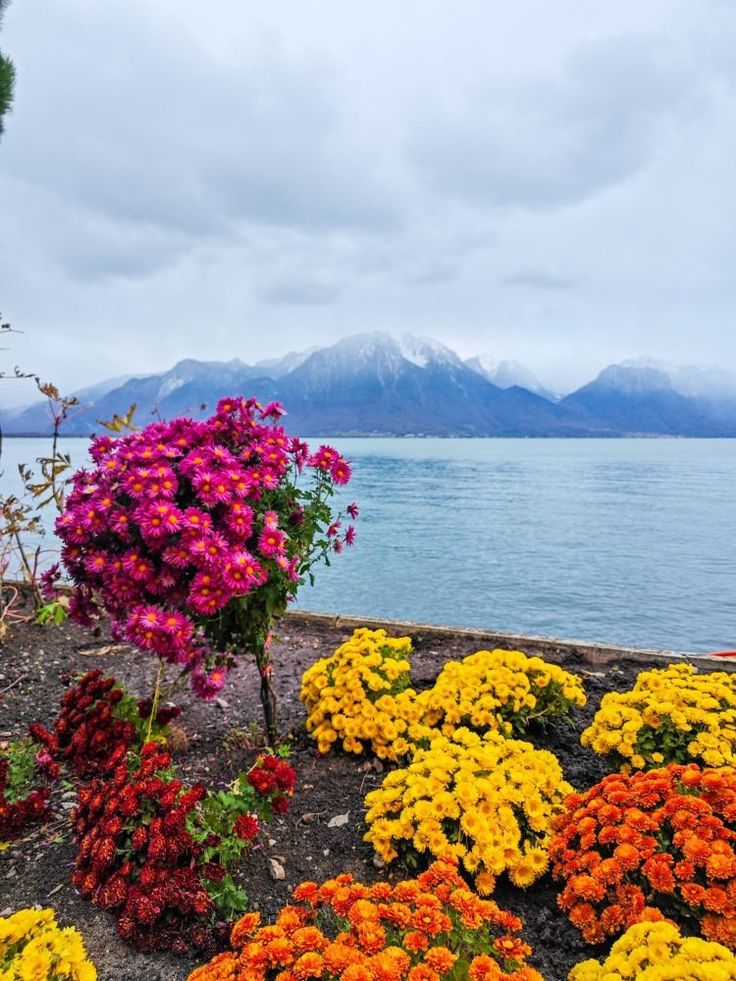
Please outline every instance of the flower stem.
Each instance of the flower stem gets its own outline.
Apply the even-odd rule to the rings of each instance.
[[[146,742],[150,741],[151,737],[153,722],[157,714],[160,694],[161,681],[163,670],[163,659],[159,657],[159,664],[156,682],[153,695],[151,711],[148,722]]]

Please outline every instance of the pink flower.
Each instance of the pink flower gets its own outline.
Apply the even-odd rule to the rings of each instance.
[[[219,563],[226,557],[229,551],[229,545],[223,536],[216,532],[211,532],[187,539],[186,543],[191,560],[200,565],[209,566]]]
[[[234,467],[237,462],[236,458],[226,447],[219,445],[212,446],[211,455],[213,463],[218,467],[223,468]]]
[[[226,528],[236,539],[244,540],[250,536],[253,528],[254,513],[251,507],[236,501],[229,508],[224,520]]]
[[[263,527],[267,530],[273,530],[278,528],[279,522],[279,516],[277,512],[272,510],[264,512],[263,519]]]
[[[258,539],[258,550],[263,556],[270,557],[274,556],[282,550],[286,537],[284,533],[278,529],[273,529],[265,528]]]
[[[233,491],[225,473],[214,468],[198,471],[192,478],[192,483],[199,499],[209,506],[229,503],[233,496]]]
[[[113,532],[125,541],[129,541],[131,537],[130,526],[130,515],[125,509],[116,509],[111,512],[109,519],[110,521],[110,527]]]
[[[254,562],[253,556],[244,551],[230,556],[230,561],[225,565],[223,576],[226,586],[236,595],[244,595],[251,591],[255,584],[253,576]]]
[[[164,501],[151,504],[143,504],[136,509],[135,516],[144,538],[154,541],[158,541],[181,530],[183,522],[183,513],[171,503]]]
[[[241,568],[244,570],[248,580],[253,587],[263,585],[268,579],[268,574],[262,565],[248,553],[244,553],[245,560]]]
[[[326,534],[328,538],[332,538],[336,535],[338,530],[341,526],[341,521],[337,520],[330,525],[327,529]]]
[[[54,563],[50,568],[43,573],[40,578],[42,595],[46,600],[51,601],[57,598],[59,594],[58,584],[62,574],[58,563]]]
[[[190,507],[185,509],[182,515],[182,527],[189,530],[202,532],[203,533],[212,530],[212,519],[208,513],[195,507]]]
[[[332,465],[331,470],[332,479],[336,485],[344,485],[348,483],[351,477],[351,468],[349,463],[342,458],[338,458],[340,459]]]
[[[262,409],[262,416],[264,419],[270,417],[275,418],[279,418],[285,415],[286,411],[280,402],[276,401],[271,401]]]
[[[98,614],[98,610],[88,591],[81,589],[73,593],[70,600],[68,613],[71,619],[80,625],[89,627],[93,625]]]
[[[339,455],[335,449],[329,446],[323,444],[319,448],[317,452],[307,459],[308,464],[313,467],[325,470],[330,470],[334,464],[340,459]]]
[[[135,499],[140,499],[147,495],[150,472],[147,468],[138,467],[127,477],[124,483],[124,487],[129,496]]]
[[[153,651],[157,653],[163,653],[162,647],[166,647],[166,641],[162,626],[163,620],[162,611],[157,607],[147,605],[135,607],[126,620],[125,627],[127,637],[141,649]]]
[[[188,547],[184,542],[180,542],[165,549],[162,555],[164,562],[176,569],[184,569],[191,564],[192,560]]]
[[[351,525],[347,527],[344,536],[344,543],[349,547],[353,545],[355,541],[356,533],[354,526]]]
[[[201,447],[192,450],[180,461],[178,469],[180,473],[190,478],[190,479],[211,463],[211,448],[206,449]]]
[[[230,467],[224,472],[229,483],[232,493],[237,498],[242,498],[246,497],[250,488],[250,483],[247,475],[244,470],[237,467]]]
[[[138,551],[131,551],[124,554],[122,564],[124,569],[132,579],[139,582],[143,582],[151,578],[154,572],[154,568],[151,562]]]
[[[159,465],[153,469],[149,486],[149,491],[152,497],[161,497],[170,500],[174,499],[178,490],[179,485],[174,472],[171,467]]]
[[[105,435],[97,435],[91,440],[89,452],[92,459],[98,464],[105,456],[109,454],[114,447],[115,443],[112,437]]]
[[[272,468],[266,468],[263,473],[262,482],[263,487],[268,490],[275,490],[279,484],[279,476]]]
[[[242,408],[242,398],[223,398],[218,401],[216,409],[217,416],[224,416],[233,415]]]
[[[288,464],[288,456],[284,449],[278,446],[265,444],[261,445],[256,448],[265,466],[279,473],[283,473]]]
[[[227,671],[225,667],[219,667],[212,670],[208,673],[197,669],[192,673],[192,685],[193,689],[198,696],[205,700],[210,700],[214,699],[223,686],[227,675]]]
[[[225,606],[232,596],[230,592],[223,589],[219,582],[215,581],[214,577],[209,572],[199,572],[193,579],[188,593],[187,604],[192,611],[204,616],[212,616]]]
[[[307,443],[297,438],[293,438],[289,450],[292,455],[295,464],[300,473],[309,460],[309,448]]]
[[[347,506],[346,511],[349,516],[354,520],[358,519],[359,513],[359,507],[357,503],[353,502]]]
[[[98,550],[87,555],[84,561],[84,567],[90,575],[96,576],[100,576],[105,572],[108,562],[107,554]]]

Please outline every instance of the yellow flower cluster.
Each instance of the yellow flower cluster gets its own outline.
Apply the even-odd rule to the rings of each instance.
[[[572,706],[583,707],[587,701],[581,678],[537,657],[530,657],[520,651],[498,650],[481,650],[466,657],[461,661],[450,661],[444,665],[432,689],[422,692],[418,697],[423,710],[423,722],[429,726],[440,726],[444,735],[449,735],[460,725],[481,731],[496,730],[507,736],[522,734],[531,719],[543,721],[551,717],[567,714]]]
[[[409,637],[389,638],[385,631],[360,628],[328,658],[320,659],[303,674],[300,698],[308,709],[307,730],[316,741],[320,752],[326,752],[338,741],[346,752],[362,753],[368,745],[377,756],[396,761],[409,754],[414,742],[428,734],[420,724],[421,710],[417,704],[415,692],[409,688],[411,642]]]
[[[568,981],[683,981],[688,978],[694,981],[733,981],[736,977],[736,956],[723,945],[693,937],[683,938],[674,924],[666,921],[638,923],[629,928],[612,946],[610,953],[602,963],[595,960],[588,960],[577,965],[569,972]]]
[[[621,693],[609,693],[605,695],[591,725],[582,733],[581,742],[599,754],[609,755],[626,770],[658,767],[672,762],[684,764],[696,760],[713,767],[736,764],[736,674],[724,672],[698,674],[696,667],[688,664],[672,664],[663,669],[653,669],[640,673],[632,690]]]
[[[461,726],[451,737],[435,735],[428,749],[418,749],[409,765],[386,774],[380,787],[366,795],[368,833],[364,836],[385,862],[425,851],[436,858],[454,856],[474,876],[479,893],[488,894],[494,889],[497,876],[506,871],[517,886],[528,886],[546,871],[547,865],[552,821],[561,812],[564,798],[573,789],[565,781],[557,758],[548,751],[535,749],[530,743],[507,738],[493,731],[481,736]]]
[[[89,959],[80,934],[73,928],[60,929],[55,920],[54,910],[49,909],[23,909],[8,917],[0,918],[0,981],[79,981],[96,981],[97,975],[96,969]]]

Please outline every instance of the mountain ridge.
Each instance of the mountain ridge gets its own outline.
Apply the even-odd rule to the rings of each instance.
[[[704,385],[705,369],[692,369],[689,376],[702,387],[703,395],[688,395],[676,390],[671,374],[650,359],[607,366],[591,381],[562,398],[548,390],[522,364],[492,361],[487,355],[463,360],[445,344],[426,338],[377,332],[349,336],[328,347],[316,348],[250,364],[237,357],[225,362],[184,358],[167,371],[99,382],[82,390],[80,404],[65,425],[65,435],[87,435],[100,429],[99,421],[124,412],[135,402],[138,407],[136,422],[143,426],[151,417],[200,416],[211,412],[220,396],[237,393],[254,395],[264,402],[277,399],[287,408],[286,428],[304,435],[479,436],[736,436],[736,386],[732,399],[726,382],[712,395]],[[4,435],[44,435],[50,425],[43,403],[0,415]]]

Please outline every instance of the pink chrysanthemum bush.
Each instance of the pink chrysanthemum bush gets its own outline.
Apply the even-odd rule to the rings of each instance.
[[[329,503],[337,487],[350,481],[350,465],[335,449],[324,445],[312,453],[305,442],[287,435],[279,421],[284,411],[277,402],[261,407],[254,399],[228,398],[219,401],[215,415],[201,422],[183,418],[157,423],[118,439],[103,434],[92,439],[90,452],[95,467],[75,473],[65,509],[55,526],[63,545],[62,558],[75,586],[69,612],[77,622],[88,624],[103,610],[111,617],[114,635],[187,671],[196,694],[213,699],[244,652],[254,653],[262,678],[262,697],[270,733],[275,735],[275,703],[270,681],[269,641],[272,624],[283,613],[314,564],[354,543],[354,525],[343,526],[343,514],[334,515]],[[358,516],[356,504],[345,509],[351,519]]]

